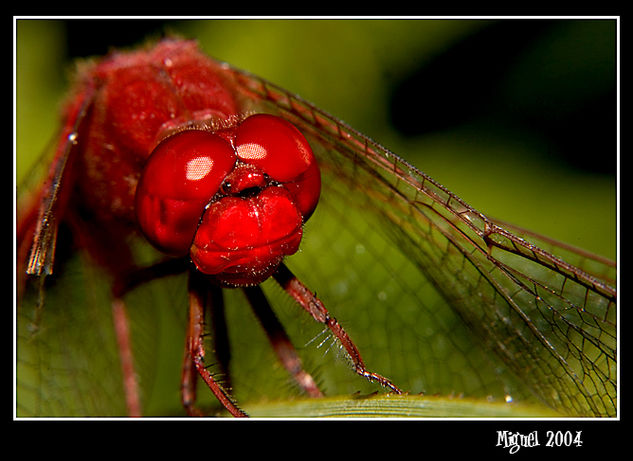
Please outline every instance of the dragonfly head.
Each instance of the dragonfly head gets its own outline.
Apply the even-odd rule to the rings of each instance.
[[[235,126],[217,131],[185,130],[163,139],[149,157],[138,184],[136,195],[136,214],[141,231],[157,249],[174,256],[189,255],[199,271],[216,277],[220,282],[238,286],[258,284],[272,274],[284,257],[297,252],[302,236],[302,226],[314,211],[318,202],[321,184],[319,168],[308,142],[298,129],[282,118],[265,114],[258,114],[247,118]]]

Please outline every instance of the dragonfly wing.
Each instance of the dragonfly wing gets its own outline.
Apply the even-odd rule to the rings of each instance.
[[[604,257],[542,235],[504,221],[493,219],[496,224],[518,237],[530,242],[548,253],[556,256],[579,269],[583,272],[597,280],[612,287],[616,287],[616,277],[617,265],[614,261]]]
[[[339,209],[338,222],[357,234],[357,247],[367,242],[360,225],[350,217],[354,214],[372,224],[371,232],[379,233],[394,246],[372,262],[388,266],[399,252],[410,264],[410,270],[418,273],[420,289],[428,283],[446,301],[467,331],[515,377],[542,401],[563,413],[578,415],[614,415],[617,407],[616,304],[613,264],[567,246],[533,235],[524,239],[492,221],[428,176],[366,137],[305,101],[262,79],[224,66],[226,73],[244,99],[245,110],[278,112],[298,126],[311,142],[321,166],[324,184],[321,208],[336,207],[336,200],[345,204]],[[562,260],[558,253],[566,255],[571,262]],[[544,244],[551,253],[536,244]]]
[[[44,184],[36,227],[33,237],[33,242],[27,268],[27,273],[33,275],[48,275],[52,273],[56,241],[59,222],[63,217],[65,205],[71,192],[73,179],[73,161],[80,135],[81,126],[92,104],[95,90],[91,82],[83,88],[82,92],[67,109],[66,123],[65,123],[60,136],[60,141],[49,171],[49,176]]]

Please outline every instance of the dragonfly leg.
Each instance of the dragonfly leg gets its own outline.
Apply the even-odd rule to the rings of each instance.
[[[210,298],[208,304],[213,332],[213,344],[217,366],[221,375],[223,376],[222,380],[224,387],[231,388],[231,382],[229,370],[229,366],[231,355],[228,332],[225,315],[225,310],[223,292],[222,288],[216,285],[211,284],[208,288],[210,294]]]
[[[195,406],[196,398],[196,386],[198,374],[195,365],[188,348],[185,348],[185,352],[183,361],[183,365],[181,379],[181,402],[186,411],[189,416],[203,416],[203,413]],[[189,341],[189,330],[187,333],[187,341]]]
[[[118,345],[120,359],[127,407],[129,416],[137,417],[142,415],[138,386],[131,347],[129,324],[127,316],[125,303],[122,299],[117,297],[112,301],[112,311],[115,333]]]
[[[396,393],[401,394],[401,390],[385,377],[367,370],[359,352],[349,336],[335,318],[331,316],[321,301],[301,282],[296,277],[282,262],[277,272],[274,275],[275,280],[317,321],[326,325],[334,335],[341,343],[353,362],[356,373],[372,381],[374,381]]]
[[[210,297],[207,301],[207,306],[210,311],[213,330],[213,336],[215,356],[217,360],[217,365],[223,377],[222,381],[225,388],[231,388],[229,371],[230,349],[225,318],[223,294],[221,287],[213,285],[208,287]],[[190,352],[186,347],[183,366],[181,387],[182,391],[182,400],[183,406],[191,416],[202,416],[202,413],[195,407],[196,395],[196,386],[198,373],[195,366],[195,363],[191,356]]]
[[[190,399],[195,398],[195,392],[191,393],[192,385],[184,380],[193,380],[191,370],[195,369],[221,404],[234,416],[239,417],[247,416],[236,404],[226,389],[218,382],[214,378],[204,364],[205,351],[203,342],[204,326],[204,316],[208,293],[208,282],[195,272],[191,272],[189,279],[189,313],[186,340],[186,357],[183,372],[183,402],[189,414],[197,414],[198,410],[194,408],[194,402]]]
[[[202,339],[204,331],[204,313],[210,290],[212,295],[211,302],[216,333],[215,344],[221,368],[225,372],[228,366],[228,340],[225,333],[226,328],[223,320],[223,302],[220,288],[211,286],[194,273],[190,275],[189,286],[189,320],[187,330],[185,355],[181,378],[181,398],[183,405],[189,414],[193,416],[202,416],[202,412],[195,406],[197,374],[200,375],[220,402],[235,416],[247,416],[235,404],[228,393],[211,375],[204,365],[204,358],[205,352]],[[168,259],[147,267],[127,271],[125,277],[119,277],[114,284],[113,292],[118,300],[126,293],[143,284],[161,277],[182,273],[188,269],[187,259]]]
[[[304,391],[311,397],[323,397],[322,393],[318,388],[314,380],[310,374],[303,370],[301,361],[288,336],[283,327],[275,315],[260,286],[252,286],[243,289],[254,312],[265,331],[273,348],[282,364]]]

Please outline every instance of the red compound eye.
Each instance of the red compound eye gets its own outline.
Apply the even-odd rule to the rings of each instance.
[[[310,216],[317,204],[320,193],[320,174],[316,160],[308,142],[300,131],[293,125],[284,119],[266,114],[259,114],[250,117],[243,121],[236,130],[234,144],[238,158],[244,162],[258,166],[273,179],[286,185],[288,189],[294,196],[298,207],[305,221]]]
[[[158,145],[149,158],[139,182],[136,194],[136,211],[139,224],[143,232],[150,242],[166,253],[176,255],[184,255],[188,253],[204,208],[219,189],[226,176],[234,168],[236,157],[230,144],[215,134],[203,131],[183,131],[168,138]]]

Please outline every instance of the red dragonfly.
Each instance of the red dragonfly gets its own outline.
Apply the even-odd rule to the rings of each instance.
[[[160,374],[160,363],[141,363],[128,318],[133,316],[139,299],[184,293],[168,286],[177,274],[188,272],[188,316],[181,383],[183,404],[190,414],[200,414],[195,398],[198,375],[231,415],[244,415],[229,389],[237,362],[229,352],[222,286],[240,286],[279,358],[302,392],[319,398],[325,384],[317,373],[307,371],[283,327],[268,300],[285,299],[273,290],[272,278],[325,329],[323,344],[343,350],[356,373],[391,391],[450,393],[457,380],[468,395],[532,396],[566,415],[614,415],[616,408],[616,313],[615,266],[609,261],[508,225],[491,221],[431,178],[335,118],[273,84],[202,55],[193,42],[165,41],[147,50],[115,54],[82,72],[67,105],[66,119],[47,182],[21,202],[18,215],[18,262],[28,262],[26,270],[41,281],[21,289],[23,268],[18,267],[19,319],[18,380],[26,375],[18,397],[41,414],[100,414],[99,403],[84,399],[81,409],[57,411],[58,402],[48,398],[46,367],[63,377],[53,385],[87,393],[91,367],[109,368],[113,363],[98,346],[82,352],[82,335],[90,335],[89,324],[103,320],[103,309],[91,309],[91,293],[103,290],[110,296],[121,367],[123,397],[129,414],[142,414],[150,377]],[[266,232],[257,237],[271,258],[233,261],[224,265],[198,256],[228,235],[204,229],[223,229],[219,210],[226,199],[248,200],[271,187],[286,191],[274,199],[292,215],[279,247],[272,248]],[[329,306],[354,306],[362,296],[382,305],[382,317],[363,320],[368,329],[377,324],[388,329],[391,318],[408,319],[409,327],[373,338],[372,357],[362,360],[363,349],[328,312]],[[287,136],[303,152],[301,161],[286,156],[283,164],[303,162],[303,166],[276,173],[247,146],[266,144],[265,133],[280,130],[294,134],[272,136],[270,143]],[[195,211],[169,207],[174,185],[184,180],[170,177],[173,164],[195,166],[193,176],[225,162],[201,198],[187,186],[185,203]],[[81,306],[68,299],[57,324],[44,322],[49,297],[66,293],[64,283],[88,288]],[[90,276],[78,272],[75,259],[53,261],[67,235],[96,263]],[[200,144],[189,141],[191,133],[225,153],[223,161],[198,156]],[[364,267],[373,274],[361,294],[347,291],[349,280],[365,276]],[[251,244],[233,241],[234,249],[218,258],[225,262]],[[452,331],[447,342],[431,340],[436,327]],[[307,256],[326,252],[336,259],[326,266]],[[214,348],[220,380],[204,360]],[[176,146],[186,146],[180,160],[163,160]],[[445,369],[441,363],[458,355],[459,369]],[[213,333],[206,336],[205,309],[211,310]],[[139,241],[149,241],[172,257],[157,259],[158,252]],[[388,364],[388,370],[372,370],[373,361]],[[189,97],[204,88],[205,101]],[[303,234],[300,253],[290,258]],[[433,307],[447,301],[451,311]],[[250,204],[251,214],[266,207]],[[227,299],[241,290],[224,290]],[[64,341],[50,339],[64,331]],[[390,343],[400,343],[395,355]],[[318,164],[321,174],[309,173]]]

